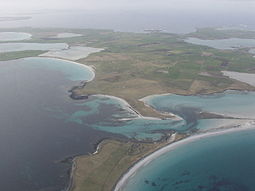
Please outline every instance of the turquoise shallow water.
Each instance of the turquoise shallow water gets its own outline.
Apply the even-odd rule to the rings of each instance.
[[[68,44],[64,43],[0,43],[0,51],[1,53],[12,52],[18,51],[35,50],[39,50],[46,51],[50,50],[55,51],[59,50],[68,49]]]
[[[203,131],[217,128],[225,126],[231,126],[241,124],[246,121],[241,121],[229,119],[206,119],[200,120],[198,114],[203,111],[215,113],[233,117],[254,119],[255,93],[251,92],[247,93],[243,93],[238,91],[225,91],[227,92],[210,95],[200,96],[161,95],[145,98],[145,102],[160,111],[173,113],[182,117],[162,120],[154,118],[140,117],[131,109],[129,105],[119,98],[107,96],[97,95],[91,96],[82,103],[77,104],[77,110],[71,113],[67,113],[58,110],[52,111],[56,117],[63,119],[67,123],[75,123],[83,125],[89,125],[90,127],[95,129],[123,135],[129,138],[133,138],[139,140],[158,140],[163,137],[165,133],[173,130],[179,132],[187,132],[194,129]]]
[[[121,134],[129,138],[133,138],[139,140],[144,140],[148,139],[153,140],[158,140],[163,137],[165,133],[173,130],[179,132],[187,132],[194,129],[204,131],[225,126],[230,126],[242,124],[245,120],[219,119],[206,119],[200,120],[198,114],[202,111],[216,113],[232,117],[249,118],[254,119],[255,93],[251,92],[247,93],[242,93],[238,91],[225,91],[227,92],[210,95],[200,96],[161,95],[145,98],[145,102],[160,111],[173,113],[182,117],[178,118],[168,119],[163,120],[154,118],[140,117],[132,110],[128,104],[119,98],[107,96],[97,95],[91,96],[86,100],[81,103],[77,104],[77,110],[71,113],[64,113],[56,110],[54,115],[66,121],[66,123],[74,123],[88,125],[92,128],[113,133]]]
[[[132,177],[130,179],[123,191],[251,191],[255,190],[255,185],[254,181],[255,173],[255,166],[254,162],[255,158],[255,130],[247,130],[240,132],[234,132],[226,134],[209,137],[198,140],[179,146],[174,150],[167,153],[159,157],[140,170]]]
[[[172,94],[166,95],[151,96],[144,99],[145,102],[160,111],[168,112],[172,112],[176,114],[182,115],[184,118],[188,118],[187,114],[189,114],[203,111],[208,112],[220,114],[234,117],[249,118],[255,118],[254,110],[255,106],[255,92],[249,92],[231,91],[232,90],[221,93],[217,93],[209,95],[187,96],[176,95]],[[185,114],[189,109],[190,113]]]
[[[195,126],[196,129],[200,131],[204,131],[211,130],[216,128],[225,127],[231,127],[241,125],[249,121],[245,120],[241,120],[227,119],[201,119],[199,120],[198,120]]]
[[[87,100],[82,100],[78,103],[73,103],[76,109],[67,112],[60,108],[50,107],[44,107],[45,110],[52,114],[52,117],[63,120],[67,124],[71,124],[75,123],[81,125],[85,125],[98,130],[124,135],[129,138],[133,138],[139,140],[158,140],[162,138],[166,132],[173,130],[180,132],[184,132],[190,129],[206,130],[227,125],[237,123],[233,120],[219,120],[215,119],[209,120],[197,120],[197,113],[203,111],[223,114],[225,115],[239,117],[254,117],[253,109],[255,106],[255,92],[243,93],[236,91],[226,91],[228,92],[204,96],[193,96],[165,95],[153,96],[148,99],[146,97],[146,103],[160,111],[167,112],[171,112],[182,117],[178,118],[168,119],[163,120],[154,118],[150,118],[138,116],[125,101],[115,97],[99,95],[90,96]],[[93,80],[95,74],[89,67],[60,59],[35,57],[22,59],[9,62],[15,62],[21,67],[30,67],[36,69],[41,69],[46,68],[64,74],[70,81],[88,81]],[[11,65],[7,67],[11,69]],[[234,104],[239,103],[240,105]]]
[[[11,71],[15,66],[15,68],[20,67],[28,67],[36,69],[48,69],[53,71],[60,72],[66,76],[69,80],[74,81],[92,81],[95,76],[95,74],[89,66],[83,65],[70,61],[59,59],[52,58],[36,57],[28,57],[30,58],[26,58],[13,61],[6,61],[7,65],[1,70],[9,70]]]
[[[32,36],[32,35],[28,33],[16,32],[0,32],[0,41],[16,41],[27,40],[31,38]]]
[[[129,138],[133,138],[139,140],[144,140],[148,139],[153,140],[159,140],[164,135],[163,131],[175,130],[182,131],[187,130],[187,125],[185,121],[181,119],[167,119],[163,120],[154,118],[139,117],[134,111],[130,109],[128,105],[121,100],[115,97],[111,97],[98,95],[90,96],[90,97],[82,103],[76,104],[77,110],[71,113],[64,113],[58,110],[53,111],[56,117],[62,118],[67,123],[75,123],[83,125],[88,125],[92,128],[113,133],[121,134]]]

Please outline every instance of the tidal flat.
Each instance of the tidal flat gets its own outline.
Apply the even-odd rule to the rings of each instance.
[[[222,72],[224,75],[229,77],[230,78],[246,83],[252,86],[255,86],[255,74],[251,73],[244,73],[229,71],[222,71]]]

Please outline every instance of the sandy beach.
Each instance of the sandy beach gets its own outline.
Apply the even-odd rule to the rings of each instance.
[[[230,78],[246,83],[252,86],[255,86],[255,74],[249,73],[243,73],[231,71],[222,71],[223,75],[224,75]]]
[[[147,157],[143,159],[136,163],[133,167],[129,169],[129,171],[125,173],[116,185],[114,189],[114,191],[122,191],[125,187],[125,186],[131,177],[135,175],[137,171],[138,171],[145,166],[165,153],[170,152],[173,150],[177,149],[179,146],[193,142],[197,140],[202,139],[209,137],[214,136],[225,134],[235,132],[247,130],[255,128],[255,122],[253,121],[254,122],[247,123],[241,126],[242,127],[231,128],[224,130],[220,130],[206,133],[202,134],[197,134],[189,137],[180,141],[173,143],[162,148],[156,151]]]

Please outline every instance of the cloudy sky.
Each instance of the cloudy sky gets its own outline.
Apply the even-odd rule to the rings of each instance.
[[[148,9],[175,8],[200,9],[214,7],[221,9],[238,8],[243,8],[249,6],[255,7],[255,0],[0,0],[0,9],[16,10],[23,9],[84,9],[92,10],[99,9]]]

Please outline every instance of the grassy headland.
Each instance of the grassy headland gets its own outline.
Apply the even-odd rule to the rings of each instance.
[[[124,99],[128,101],[130,105],[142,114],[148,116],[165,117],[146,106],[138,99],[153,94],[172,93],[189,95],[192,94],[204,94],[223,91],[229,89],[250,90],[254,90],[254,88],[244,83],[230,79],[222,75],[221,70],[227,70],[252,73],[255,72],[254,64],[255,59],[246,49],[236,50],[217,50],[212,48],[185,43],[182,39],[189,37],[197,37],[207,39],[211,39],[232,37],[255,38],[255,31],[227,30],[218,30],[210,28],[200,29],[196,32],[185,35],[180,35],[164,33],[143,33],[145,34],[133,33],[116,32],[109,30],[79,29],[49,29],[19,28],[11,31],[19,31],[33,33],[33,38],[23,42],[52,43],[57,43],[64,42],[70,45],[82,45],[106,49],[102,52],[93,54],[84,59],[78,60],[81,63],[93,66],[96,70],[96,78],[83,88],[76,89],[75,94],[104,94],[116,96]],[[5,60],[38,55],[42,53],[41,51],[25,51],[2,54],[0,60]],[[55,38],[55,35],[62,32],[70,32],[82,34],[84,36],[78,37],[61,39]],[[10,31],[10,29],[0,29],[3,31]]]
[[[158,143],[145,143],[123,142],[111,140],[106,140],[101,143],[97,154],[90,155],[77,157],[74,162],[75,163],[72,176],[73,176],[71,191],[111,191],[120,177],[124,173],[133,165],[139,160],[144,157],[160,148],[170,143],[166,140]],[[174,141],[182,139],[184,135],[177,135]]]
[[[214,92],[219,92],[228,89],[252,90],[253,88],[246,84],[227,78],[221,74],[221,70],[227,70],[243,72],[254,72],[254,58],[244,50],[227,51],[223,51],[205,47],[188,44],[182,41],[181,36],[169,34],[142,34],[116,33],[116,35],[111,41],[107,41],[103,43],[95,42],[89,44],[92,46],[107,47],[105,51],[89,56],[88,58],[79,60],[82,63],[96,67],[96,78],[84,88],[76,91],[77,94],[95,94],[97,93],[118,96],[126,100],[137,110],[143,115],[158,116],[153,110],[144,106],[139,100],[142,97],[153,94],[172,93],[189,95],[192,94],[206,94]]]

